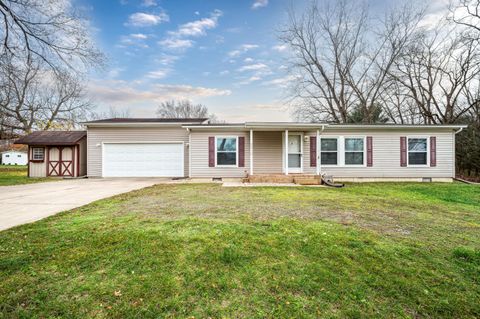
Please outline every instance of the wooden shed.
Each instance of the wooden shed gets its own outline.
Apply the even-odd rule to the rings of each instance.
[[[87,144],[87,131],[38,131],[32,133],[17,140],[16,143],[28,145],[28,177],[74,177],[85,176],[87,173]]]

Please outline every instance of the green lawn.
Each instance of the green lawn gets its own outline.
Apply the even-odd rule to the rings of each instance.
[[[350,184],[344,189],[318,188],[226,188],[213,184],[160,185],[101,201],[31,224],[0,232],[0,318],[319,318],[475,318],[480,316],[480,187],[462,184],[401,184]]]
[[[6,165],[0,165],[0,186],[4,186],[22,184],[26,184],[38,182],[44,182],[50,179],[44,178],[27,178],[27,166],[19,165],[14,166]]]

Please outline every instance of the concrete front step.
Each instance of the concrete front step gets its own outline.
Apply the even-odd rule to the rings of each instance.
[[[317,185],[321,184],[319,176],[310,174],[292,174],[288,175],[280,174],[261,174],[257,175],[252,175],[243,180],[246,182],[253,183],[294,183],[302,185]]]
[[[321,180],[316,178],[306,177],[302,177],[298,178],[294,178],[294,182],[295,184],[304,185],[319,185],[321,184]]]

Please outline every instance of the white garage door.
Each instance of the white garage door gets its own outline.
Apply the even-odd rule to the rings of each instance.
[[[103,153],[103,177],[184,177],[184,153],[183,144],[179,143],[139,143],[135,144],[125,143],[113,143],[109,144],[105,143]]]

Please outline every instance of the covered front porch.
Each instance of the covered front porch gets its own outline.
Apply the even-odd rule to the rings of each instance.
[[[277,180],[290,181],[301,178],[317,176],[321,175],[321,165],[318,154],[320,136],[323,129],[319,128],[315,129],[302,127],[293,127],[293,128],[280,130],[261,128],[251,128],[248,132],[249,146],[244,155],[249,156],[248,165],[248,177],[254,179],[260,180],[265,179],[269,175]]]

